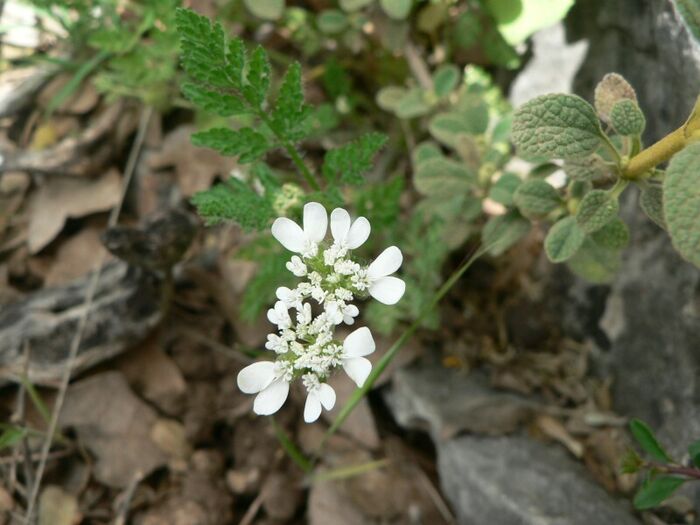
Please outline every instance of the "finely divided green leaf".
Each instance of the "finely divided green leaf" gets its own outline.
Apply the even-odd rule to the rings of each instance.
[[[192,199],[193,205],[197,208],[198,212],[206,221],[210,225],[229,220],[236,222],[247,230],[260,230],[266,227],[275,214],[269,202],[263,197],[259,195],[243,182],[232,177],[225,183],[219,184],[208,190],[195,194]]]
[[[650,427],[642,421],[638,419],[633,419],[630,423],[630,431],[643,450],[656,460],[664,464],[673,462],[672,459],[660,444]]]
[[[674,246],[684,258],[700,267],[700,143],[695,143],[687,147],[673,157],[666,172],[663,189],[663,208],[667,227]]]
[[[575,217],[569,216],[554,224],[546,236],[544,245],[546,254],[550,260],[555,263],[561,263],[573,257],[582,245],[585,239],[585,234],[577,225]]]
[[[191,83],[184,83],[181,88],[185,97],[196,105],[208,112],[224,117],[245,113],[249,110],[240,99],[236,97],[218,92],[209,90],[199,85]]]
[[[540,179],[532,179],[522,184],[515,193],[513,200],[515,204],[524,216],[530,218],[539,218],[543,217],[561,205],[562,201],[556,189],[551,185],[545,181]]]
[[[301,139],[305,132],[304,122],[309,115],[309,108],[305,105],[300,64],[295,62],[288,69],[283,79],[272,116],[271,124],[276,132],[292,141]]]
[[[378,133],[367,133],[358,139],[341,147],[328,151],[325,156],[322,171],[328,181],[339,181],[349,184],[359,185],[364,181],[363,176],[372,166],[372,161],[375,155],[384,145],[388,138],[385,134]]]
[[[262,46],[258,46],[251,55],[248,66],[247,83],[243,88],[243,93],[247,101],[256,109],[262,109],[262,105],[266,98],[270,85],[270,65],[267,54]]]
[[[228,128],[214,128],[204,131],[196,133],[192,135],[192,143],[197,146],[206,147],[213,149],[226,156],[238,156],[241,163],[251,162],[258,159],[266,152],[269,147],[267,140],[264,136],[250,128],[246,127],[236,131]]]
[[[226,53],[226,40],[222,26],[218,22],[213,24],[207,17],[199,15],[193,11],[179,7],[176,11],[176,22],[180,38],[182,53],[182,65],[186,72],[194,79],[201,83],[221,88],[229,87],[231,83],[229,75]]]
[[[609,192],[602,190],[592,190],[583,197],[576,214],[576,220],[579,227],[585,234],[591,234],[599,230],[615,218],[619,211],[619,204],[617,199]]]
[[[636,102],[629,99],[622,99],[614,105],[610,114],[610,119],[613,126],[620,135],[627,136],[641,135],[645,129],[646,123],[644,115],[636,103]]]
[[[688,480],[680,477],[662,475],[652,478],[645,483],[636,494],[633,501],[635,508],[642,510],[653,508],[659,505],[670,496]]]
[[[488,248],[488,252],[493,256],[498,256],[502,254],[506,251],[530,231],[531,225],[529,221],[523,217],[515,210],[511,211],[503,215],[491,217],[484,227],[482,234],[482,243],[484,247]]]
[[[515,111],[512,133],[513,141],[522,153],[531,156],[568,159],[585,157],[595,152],[600,145],[603,134],[595,111],[592,106],[578,96],[561,94],[538,96]]]

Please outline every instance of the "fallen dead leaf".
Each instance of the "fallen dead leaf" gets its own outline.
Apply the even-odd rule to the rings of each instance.
[[[38,515],[38,519],[39,525],[77,525],[82,519],[79,512],[77,499],[72,495],[67,493],[60,487],[53,485],[48,485],[42,491],[39,502]]]
[[[113,207],[120,200],[121,186],[121,177],[116,169],[112,169],[103,176],[94,180],[75,178],[50,177],[45,179],[32,201],[27,243],[31,254],[35,254],[44,248],[59,234],[68,218],[83,217],[92,213],[103,212]]]
[[[265,481],[261,490],[263,502],[263,507],[268,516],[281,521],[291,519],[295,514],[302,503],[303,499],[303,492],[301,489],[301,480],[293,475],[291,471],[279,471],[271,473]]]
[[[340,483],[331,481],[312,484],[309,498],[308,509],[308,525],[367,525],[368,520],[343,489]]]
[[[88,227],[62,242],[56,251],[55,256],[51,258],[48,271],[44,281],[44,286],[55,286],[68,283],[86,274],[92,270],[101,256],[105,262],[112,258],[100,241],[100,229],[96,227]]]
[[[185,430],[182,424],[176,420],[168,419],[158,419],[151,429],[150,437],[159,447],[162,450],[174,459],[179,460],[184,460],[191,454],[191,448],[185,436]]]
[[[541,414],[536,417],[535,422],[539,430],[547,436],[559,442],[567,448],[577,459],[583,457],[584,448],[583,444],[572,436],[561,422],[550,416],[545,414]]]

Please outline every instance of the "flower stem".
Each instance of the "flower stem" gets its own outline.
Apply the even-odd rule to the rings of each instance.
[[[316,453],[317,458],[327,439],[337,431],[360,401],[371,389],[376,381],[393,359],[401,348],[419,328],[425,317],[440,301],[455,284],[472,264],[490,248],[482,246],[457,269],[443,284],[430,301],[421,311],[417,318],[406,329],[383,356],[372,370],[362,387],[355,390],[323,437]]]
[[[310,472],[312,468],[312,464],[298,448],[289,437],[282,427],[277,422],[272,416],[271,420],[275,435],[283,449],[294,463],[303,471],[306,473]]]
[[[646,172],[659,164],[668,160],[676,153],[685,147],[687,142],[686,135],[686,126],[684,125],[663,138],[649,147],[644,149],[631,159],[623,172],[623,178],[633,180],[641,178]]]

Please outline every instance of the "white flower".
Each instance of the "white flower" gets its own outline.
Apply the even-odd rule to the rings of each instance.
[[[322,407],[330,411],[334,406],[336,401],[336,394],[332,387],[326,383],[320,383],[317,377],[313,374],[306,374],[302,378],[308,392],[304,410],[304,419],[306,423],[311,423],[317,420],[321,413]]]
[[[402,255],[400,250],[395,246],[389,246],[368,266],[366,276],[369,286],[369,291],[370,295],[382,303],[388,305],[396,304],[401,298],[405,291],[405,282],[401,279],[389,275],[398,270],[402,263]]]
[[[302,292],[298,289],[291,289],[287,287],[278,287],[276,291],[276,296],[278,300],[284,303],[287,308],[301,308],[302,300],[303,299]]]
[[[303,305],[299,304],[297,308],[297,322],[298,326],[305,327],[311,323],[312,319],[312,314],[311,305],[308,303],[304,303]]]
[[[348,325],[354,324],[354,318],[359,315],[359,309],[354,304],[349,304],[344,307],[342,311],[343,315],[343,322]]]
[[[253,407],[255,413],[261,415],[270,415],[278,411],[287,399],[289,388],[289,379],[287,370],[277,362],[262,361],[251,364],[240,371],[237,377],[237,383],[240,390],[248,394],[257,394]]]
[[[301,254],[304,257],[312,257],[316,255],[318,251],[318,245],[324,238],[326,234],[328,219],[326,210],[320,203],[312,202],[305,205],[303,211],[303,229],[293,221],[285,217],[277,218],[274,222],[271,229],[273,236],[287,249],[293,252]]]
[[[331,231],[333,237],[336,245],[341,248],[353,250],[362,245],[369,237],[371,230],[369,221],[364,217],[359,217],[352,223],[349,213],[345,209],[337,208],[332,211],[330,223]]]
[[[376,346],[370,331],[368,327],[361,327],[354,331],[345,338],[343,345],[343,350],[340,356],[343,368],[349,377],[360,387],[363,385],[371,371],[372,366],[370,361],[364,357],[374,352]]]
[[[289,341],[284,338],[279,336],[275,334],[268,334],[267,338],[267,342],[265,344],[265,348],[280,354],[286,353],[289,349]]]
[[[268,310],[267,315],[268,320],[273,324],[277,325],[279,330],[284,330],[291,327],[292,321],[285,303],[281,301],[277,301],[274,306],[274,308]]]
[[[286,268],[293,274],[298,277],[304,277],[307,273],[307,266],[303,262],[300,257],[295,255],[291,259],[290,261],[286,263]]]

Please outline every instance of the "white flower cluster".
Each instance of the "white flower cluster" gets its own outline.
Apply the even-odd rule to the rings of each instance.
[[[272,234],[286,249],[296,253],[287,264],[287,269],[302,280],[294,289],[279,287],[276,293],[278,301],[268,312],[268,320],[277,326],[277,332],[268,335],[266,348],[277,355],[276,361],[257,362],[243,369],[237,379],[240,391],[256,395],[253,408],[256,414],[267,415],[277,412],[286,401],[290,383],[300,377],[308,393],[304,413],[305,422],[313,422],[320,416],[322,409],[331,410],[335,404],[336,394],[326,381],[335,369],[341,367],[358,386],[363,385],[371,370],[371,362],[365,357],[375,351],[375,344],[369,328],[361,327],[349,334],[342,343],[334,338],[336,327],[341,324],[353,325],[360,311],[351,301],[371,296],[388,306],[397,303],[405,292],[405,281],[391,275],[398,270],[402,262],[402,254],[396,246],[388,247],[367,267],[354,260],[351,253],[368,239],[371,228],[368,220],[362,216],[353,221],[346,210],[338,208],[331,213],[330,224],[333,242],[325,241],[329,221],[326,210],[321,204],[313,202],[305,205],[303,212],[303,228],[288,218],[280,217],[273,223]]]

